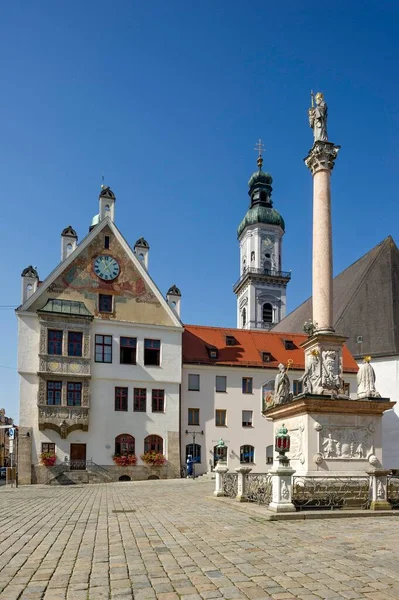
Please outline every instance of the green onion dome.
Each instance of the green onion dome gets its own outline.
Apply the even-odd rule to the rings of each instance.
[[[251,201],[250,205],[246,214],[238,227],[237,233],[239,238],[247,226],[253,225],[259,223],[278,226],[284,231],[285,227],[284,219],[277,210],[273,208],[273,203],[271,198],[272,190],[272,184],[273,180],[270,174],[262,170],[262,166],[263,160],[261,156],[258,159],[259,170],[253,173],[248,182],[249,190],[249,194]]]

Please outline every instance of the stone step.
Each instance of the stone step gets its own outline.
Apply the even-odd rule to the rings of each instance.
[[[50,480],[49,485],[66,485],[85,484],[89,483],[89,476],[87,471],[65,471],[57,476]]]

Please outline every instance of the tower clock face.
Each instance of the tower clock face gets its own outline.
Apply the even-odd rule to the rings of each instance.
[[[273,246],[274,240],[270,237],[268,236],[263,239],[263,243],[266,248],[271,248]]]
[[[99,255],[94,261],[94,270],[97,276],[102,279],[106,281],[110,281],[114,279],[119,275],[120,269],[118,262],[112,257],[108,255]]]

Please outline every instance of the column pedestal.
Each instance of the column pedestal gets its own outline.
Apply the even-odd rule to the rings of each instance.
[[[215,482],[215,488],[214,495],[218,497],[223,496],[225,495],[223,491],[223,478],[224,474],[228,472],[228,468],[226,463],[222,461],[219,460],[216,467],[215,466],[214,472],[216,473]]]
[[[247,486],[247,481],[246,476],[252,471],[252,467],[239,467],[234,469],[238,474],[238,489],[237,493],[236,500],[240,502],[247,502],[246,490]]]
[[[389,473],[389,471],[382,469],[373,469],[366,472],[370,475],[371,481],[371,499],[370,510],[391,510],[392,508],[391,504],[388,502],[387,493],[387,476]]]
[[[295,472],[289,465],[280,464],[268,472],[273,476],[272,484],[273,488],[272,495],[272,501],[268,507],[271,511],[280,513],[283,512],[297,512],[292,502],[292,487],[293,479],[292,477]]]

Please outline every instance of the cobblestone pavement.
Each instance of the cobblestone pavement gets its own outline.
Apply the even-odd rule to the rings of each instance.
[[[0,527],[0,600],[24,599],[67,600],[127,599],[194,600],[221,598],[232,599],[282,600],[357,599],[390,600],[399,597],[399,534],[397,517],[360,518],[287,522],[269,522],[234,509],[211,497],[214,482],[178,480],[61,487],[35,486],[0,491],[1,522]]]

